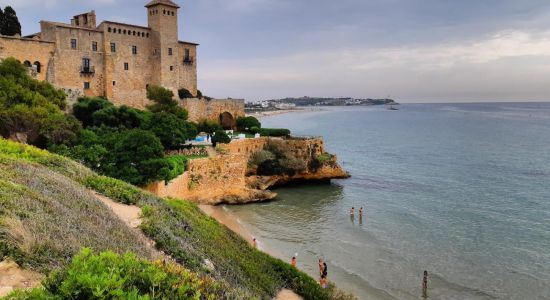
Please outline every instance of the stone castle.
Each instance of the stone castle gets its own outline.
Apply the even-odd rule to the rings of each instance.
[[[170,0],[154,0],[145,5],[148,17],[148,27],[109,21],[96,25],[96,15],[94,11],[74,16],[70,24],[50,21],[40,21],[41,32],[23,37],[12,37],[0,36],[0,58],[14,57],[25,64],[37,79],[46,80],[59,88],[63,88],[71,99],[80,96],[103,96],[120,105],[142,108],[148,104],[146,97],[146,87],[151,84],[166,87],[178,95],[178,89],[185,88],[193,95],[197,94],[197,43],[178,40],[178,5]],[[215,119],[233,126],[235,118],[244,115],[244,100],[218,100],[186,99],[181,101],[181,105],[189,111],[190,120]]]

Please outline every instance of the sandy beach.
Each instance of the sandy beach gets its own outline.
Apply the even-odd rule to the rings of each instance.
[[[314,108],[307,107],[296,107],[298,108],[282,110],[264,111],[249,113],[247,113],[247,116],[252,116],[260,119],[266,117],[290,113],[303,112],[315,111],[319,111],[323,109],[319,108],[316,107]]]

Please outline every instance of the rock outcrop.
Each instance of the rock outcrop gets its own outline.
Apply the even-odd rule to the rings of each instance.
[[[346,178],[350,175],[339,166],[336,156],[324,153],[323,139],[319,138],[291,138],[287,139],[275,138],[259,138],[251,139],[236,140],[226,145],[220,145],[216,150],[217,155],[206,158],[190,160],[185,173],[170,182],[159,182],[148,185],[145,189],[162,197],[170,197],[189,200],[199,204],[239,204],[273,200],[278,195],[268,189],[298,181],[329,181],[333,179]],[[265,177],[257,173],[257,167],[250,163],[251,158],[258,152],[274,145],[284,148],[289,154],[297,165],[302,165],[303,169],[297,172],[274,174]],[[325,157],[320,160],[321,155]]]

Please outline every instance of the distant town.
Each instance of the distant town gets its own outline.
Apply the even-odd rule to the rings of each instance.
[[[373,99],[369,98],[363,99],[358,99],[349,97],[341,98],[333,98],[311,97],[305,96],[298,98],[290,98],[266,100],[255,102],[250,102],[246,103],[245,107],[247,111],[283,110],[293,109],[297,107],[324,106],[361,106],[384,105],[397,105],[398,103],[393,100],[388,98],[380,99]]]

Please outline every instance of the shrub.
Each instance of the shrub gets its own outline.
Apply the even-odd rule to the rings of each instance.
[[[200,99],[203,98],[203,95],[201,91],[199,90],[197,90],[197,96],[196,97]]]
[[[214,121],[208,120],[203,120],[197,125],[198,132],[204,132],[212,134],[213,133],[224,129],[222,127],[218,122]]]
[[[227,287],[210,280],[201,278],[180,266],[173,264],[165,264],[161,262],[151,262],[140,259],[131,253],[120,255],[107,251],[95,256],[90,249],[83,249],[79,254],[75,256],[69,266],[64,270],[55,272],[43,281],[44,289],[37,289],[33,291],[20,293],[7,297],[11,299],[29,299],[29,295],[36,295],[42,299],[46,298],[59,299],[212,299],[224,294],[223,289]]]
[[[153,115],[148,129],[152,131],[160,140],[165,148],[166,149],[179,149],[187,140],[192,139],[197,136],[197,130],[194,125],[183,120],[170,113],[161,112],[159,113],[154,113]]]
[[[178,90],[178,95],[180,99],[193,98],[195,98],[194,97],[190,91],[184,88],[182,88]],[[202,93],[201,96],[202,98]],[[199,90],[198,92],[200,92]],[[198,95],[197,96],[198,98]]]
[[[264,162],[264,161],[277,159],[276,158],[276,155],[271,152],[266,150],[262,150],[253,154],[249,162],[251,165],[255,165],[257,166]]]
[[[121,181],[116,179],[104,176],[95,175],[85,178],[83,184],[89,188],[93,189],[110,198],[114,199],[119,202],[129,205],[135,205],[139,203],[142,192],[137,188]]]
[[[231,142],[231,141],[230,137],[226,134],[226,132],[222,130],[219,130],[215,132],[215,133],[212,137],[212,143],[215,148],[218,143],[222,143],[227,144]]]
[[[89,127],[94,125],[94,120],[92,116],[95,112],[114,106],[111,102],[103,98],[97,97],[90,98],[88,97],[80,97],[77,101],[73,106],[73,114],[77,119],[81,121],[84,127]]]
[[[237,128],[242,131],[248,131],[252,129],[253,128],[261,128],[261,123],[255,117],[249,116],[247,117],[241,117],[237,118]]]
[[[262,136],[282,137],[289,136],[291,133],[291,131],[287,129],[273,128],[257,128],[257,127],[250,130],[254,133],[258,133]]]
[[[160,86],[151,85],[147,87],[147,98],[155,103],[146,107],[152,112],[165,112],[170,113],[175,115],[183,120],[187,120],[188,116],[188,112],[184,109],[178,106],[177,101],[173,99],[174,95],[172,91]]]

